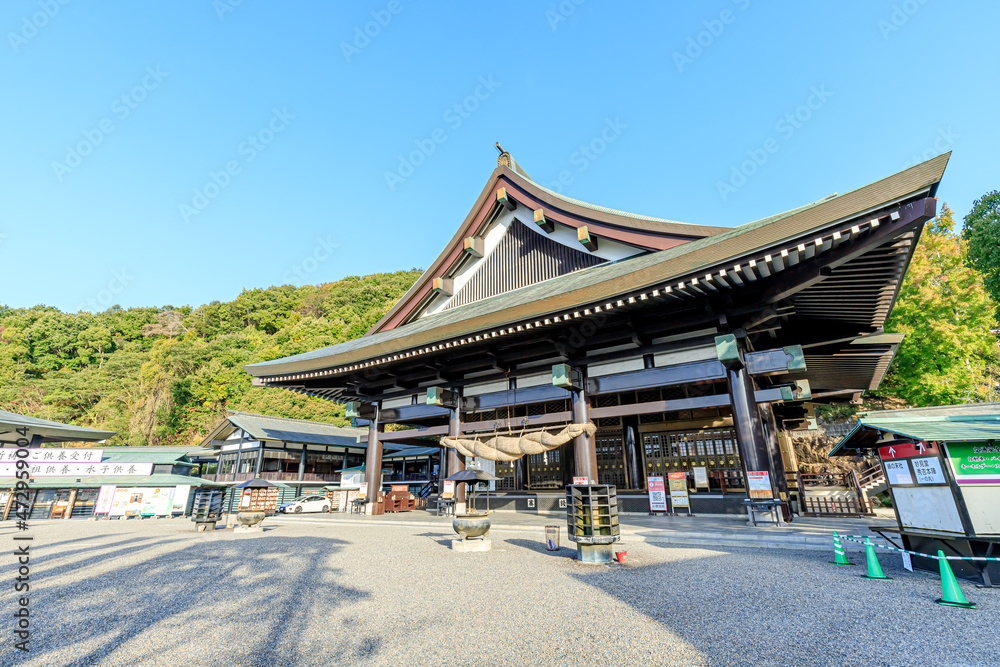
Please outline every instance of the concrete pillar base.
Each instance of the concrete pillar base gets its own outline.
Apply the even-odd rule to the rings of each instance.
[[[492,547],[492,541],[487,538],[485,539],[457,540],[452,540],[452,550],[458,552],[483,552],[490,551]]]
[[[613,545],[609,544],[587,544],[577,543],[577,559],[581,562],[591,564],[598,564],[609,563],[614,559],[613,550]]]

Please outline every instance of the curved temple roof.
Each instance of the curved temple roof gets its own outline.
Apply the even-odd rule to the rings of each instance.
[[[430,351],[428,346],[465,336],[489,336],[491,328],[548,317],[589,306],[643,289],[672,289],[687,296],[705,293],[695,284],[719,271],[719,285],[727,287],[726,270],[736,274],[747,262],[771,260],[770,252],[788,254],[788,246],[795,254],[797,245],[808,257],[813,246],[818,254],[832,242],[840,244],[841,232],[834,228],[887,209],[904,205],[918,206],[921,198],[933,198],[950,156],[949,152],[861,188],[734,228],[691,227],[698,234],[711,234],[669,248],[614,262],[609,262],[427,316],[333,346],[272,361],[248,365],[245,370],[253,376],[282,382],[314,375],[329,375]],[[876,329],[887,316],[898,287],[899,272],[890,301],[881,298],[871,304],[870,327]],[[526,181],[506,166],[497,169],[480,199],[493,193],[492,187],[501,175],[516,184]],[[878,226],[877,218],[848,228],[845,238],[871,232]],[[670,231],[689,228],[680,223],[671,223]],[[641,222],[664,229],[667,222]],[[523,205],[516,192],[512,194],[518,208]],[[907,254],[897,270],[904,270]],[[464,233],[461,228],[456,236],[459,240]],[[549,200],[557,196],[545,194]],[[914,215],[923,215],[923,208]]]

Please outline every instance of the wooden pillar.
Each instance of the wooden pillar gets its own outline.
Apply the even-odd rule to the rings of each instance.
[[[632,415],[622,417],[622,443],[624,458],[624,463],[628,481],[628,488],[637,490],[646,489],[645,476],[642,472],[640,464],[641,460],[638,447],[638,429],[639,421],[637,416]]]
[[[461,433],[461,396],[459,390],[454,390],[455,396],[455,406],[449,408],[449,437],[459,437]],[[466,468],[464,457],[460,456],[455,449],[448,448],[448,467],[449,475],[453,474]],[[456,514],[466,513],[466,490],[467,484],[456,484],[455,496],[456,506]]]
[[[517,491],[524,491],[526,488],[527,456],[522,456],[522,457],[512,462],[512,465],[514,473],[514,489]]]
[[[246,432],[241,430],[239,445],[236,456],[233,473],[234,475],[234,482],[240,481],[236,477],[239,473],[242,456],[242,448],[244,444]]]
[[[68,507],[66,512],[63,517],[63,519],[68,519],[71,517],[77,494],[77,488],[72,488],[69,496],[68,503]]]
[[[598,475],[596,452],[596,434],[590,435],[584,433],[577,437],[574,442],[575,476],[580,477],[585,477],[592,483],[597,483]],[[584,369],[581,369],[580,388],[571,390],[573,423],[584,424],[589,421],[588,412],[588,401]]]
[[[449,473],[448,468],[448,449],[442,447],[437,454],[439,465],[437,488],[437,492],[440,497],[443,492],[444,482]]]
[[[301,497],[302,491],[302,483],[304,479],[307,455],[307,445],[302,443],[302,449],[300,455],[297,478],[299,483],[296,495]]]
[[[381,488],[382,452],[382,444],[379,438],[379,434],[383,427],[379,420],[380,416],[380,403],[376,401],[373,405],[373,414],[369,422],[369,426],[365,464],[365,480],[368,485],[368,497],[370,501],[365,506],[367,514],[371,514],[375,504],[378,499]]]
[[[746,473],[754,471],[767,471],[771,480],[772,494],[774,491],[774,472],[772,468],[762,421],[754,396],[755,386],[745,367],[728,370],[729,389],[734,427],[744,475],[749,486],[749,478]]]
[[[773,484],[780,497],[788,501],[788,486],[784,462],[777,437],[778,429],[771,404],[764,404],[759,406],[764,428],[765,439],[771,463],[772,477]]]
[[[260,442],[256,460],[255,464],[254,477],[259,479],[261,472],[264,455],[264,441],[258,441]]]

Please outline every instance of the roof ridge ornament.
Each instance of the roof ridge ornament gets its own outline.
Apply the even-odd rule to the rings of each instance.
[[[512,159],[509,153],[505,151],[499,143],[500,142],[495,142],[495,146],[500,154],[497,161],[497,166],[499,167],[504,166],[502,167],[512,168]]]

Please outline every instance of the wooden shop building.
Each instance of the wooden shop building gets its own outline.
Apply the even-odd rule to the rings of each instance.
[[[23,518],[30,520],[88,518],[98,512],[106,516],[171,516],[188,513],[195,489],[217,486],[214,482],[197,478],[199,452],[185,447],[99,447],[116,433],[76,426],[0,411],[0,520]],[[28,462],[28,488],[19,490],[22,512],[15,501],[15,490],[18,483],[16,462],[22,458]],[[59,443],[87,443],[99,446],[83,446],[59,447]],[[103,489],[107,505],[99,511],[98,502]],[[18,448],[27,448],[26,457],[19,455]]]
[[[293,419],[231,411],[198,446],[216,453],[217,461],[203,477],[230,486],[255,479],[265,479],[279,489],[277,503],[281,504],[304,494],[314,493],[320,495],[339,487],[344,472],[364,465],[368,443],[366,430],[339,426],[307,420]],[[417,447],[402,444],[396,447],[387,447],[383,459],[383,483],[404,482],[414,487],[414,491],[437,478],[439,452],[437,448]]]
[[[367,426],[367,470],[383,469],[383,450],[397,444],[436,446],[441,435],[486,438],[592,422],[597,429],[557,449],[492,466],[501,495],[490,500],[492,508],[538,511],[558,508],[564,486],[579,478],[617,485],[623,511],[648,511],[647,477],[685,472],[694,513],[742,513],[749,479],[757,497],[789,498],[787,471],[795,467],[786,432],[810,424],[812,401],[851,400],[879,386],[902,337],[882,332],[924,224],[936,214],[935,193],[950,155],[942,155],[864,187],[733,228],[687,224],[593,205],[557,194],[532,181],[508,154],[504,152],[477,200],[440,254],[407,293],[363,337],[323,349],[247,366],[256,386],[275,387],[351,404],[347,410]],[[449,448],[440,478],[465,466],[465,460]]]

